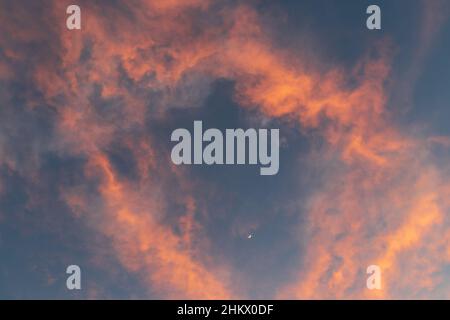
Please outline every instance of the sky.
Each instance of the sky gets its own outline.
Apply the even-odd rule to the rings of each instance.
[[[450,58],[450,2],[443,0],[348,1],[326,0],[253,0],[245,1],[223,0],[76,0],[0,0],[0,299],[450,299]],[[194,120],[202,120],[204,128],[264,128],[280,130],[279,173],[263,177],[255,165],[175,165],[171,159],[171,133],[180,127],[192,131]],[[81,7],[81,30],[68,30],[66,8],[73,3]],[[381,8],[381,30],[368,30],[366,8],[373,3]],[[382,283],[381,290],[368,290],[366,268],[371,265],[380,266]],[[76,264],[81,270],[81,290],[67,290],[67,266]]]

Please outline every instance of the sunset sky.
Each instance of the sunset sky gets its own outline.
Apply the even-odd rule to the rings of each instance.
[[[450,299],[450,0],[277,0],[69,0],[0,0],[0,299]],[[170,155],[174,144],[169,137],[176,128],[192,129],[195,120],[202,120],[204,128],[276,128],[280,130],[280,167],[277,175],[261,176],[257,165],[173,165]],[[66,289],[66,267],[78,264],[82,273],[82,290]],[[81,9],[81,30],[66,29],[66,7],[76,3]],[[378,264],[382,273],[382,290],[368,290],[366,267]],[[373,3],[381,8],[382,30],[368,30],[366,8]]]

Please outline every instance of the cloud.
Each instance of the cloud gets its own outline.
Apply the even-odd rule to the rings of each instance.
[[[389,94],[397,84],[390,82],[395,46],[388,39],[377,43],[349,69],[338,65],[325,71],[320,61],[288,48],[278,48],[265,32],[257,10],[248,5],[191,1],[138,1],[118,3],[82,2],[83,27],[80,32],[63,29],[66,1],[45,1],[41,15],[33,14],[22,5],[8,4],[10,15],[3,14],[0,57],[0,80],[9,86],[28,87],[19,103],[14,95],[1,91],[1,101],[6,102],[1,123],[11,130],[2,133],[0,165],[20,173],[29,184],[42,178],[39,163],[47,152],[82,161],[81,181],[58,186],[58,195],[76,217],[109,240],[114,254],[127,271],[137,275],[149,292],[165,298],[237,298],[247,289],[231,280],[240,270],[213,250],[198,218],[197,195],[188,173],[166,164],[170,161],[157,147],[158,142],[151,124],[155,121],[164,122],[172,108],[196,108],[204,103],[216,79],[228,79],[234,83],[234,100],[245,110],[255,111],[266,118],[287,119],[299,126],[308,138],[321,140],[306,158],[320,173],[319,184],[308,201],[306,216],[296,228],[308,242],[304,253],[299,238],[298,253],[302,263],[292,267],[291,283],[280,283],[273,296],[287,298],[418,298],[439,295],[438,287],[448,287],[448,278],[442,272],[449,263],[448,244],[448,169],[434,163],[430,143],[445,145],[445,138],[422,137],[396,123],[388,108]],[[379,264],[383,272],[384,290],[373,294],[365,289],[365,268],[372,264]],[[169,203],[181,204],[182,212],[175,220]],[[16,142],[29,140],[33,148],[24,151]],[[25,134],[16,127],[24,120],[30,131]],[[302,191],[292,190],[288,196],[296,200]],[[119,154],[126,165],[114,160],[114,154]],[[424,35],[432,31],[426,22]]]

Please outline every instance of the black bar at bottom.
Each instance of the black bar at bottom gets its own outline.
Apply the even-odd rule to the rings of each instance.
[[[61,320],[67,315],[84,319],[86,315],[105,315],[105,313],[111,313],[119,319],[123,318],[130,319],[138,318],[143,319],[299,319],[303,318],[308,319],[325,316],[334,318],[339,316],[354,317],[359,319],[367,317],[384,319],[392,311],[400,312],[403,318],[411,316],[417,317],[422,316],[429,317],[436,313],[447,314],[450,306],[449,301],[372,301],[362,300],[358,301],[316,300],[145,300],[123,301],[114,300],[96,301],[29,301],[0,301],[0,307],[4,313],[9,307],[14,315],[31,311],[33,315],[58,315]],[[63,314],[58,314],[58,310],[64,310]]]

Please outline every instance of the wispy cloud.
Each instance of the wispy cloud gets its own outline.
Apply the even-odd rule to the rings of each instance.
[[[64,28],[65,1],[44,1],[38,15],[13,2],[2,3],[1,17],[0,81],[7,87],[26,87],[20,101],[1,89],[1,125],[11,130],[0,130],[0,166],[19,173],[28,184],[41,180],[40,159],[48,152],[80,159],[82,166],[77,183],[58,186],[58,196],[77,218],[109,240],[114,254],[127,271],[137,275],[149,292],[165,298],[243,298],[248,288],[232,280],[241,270],[213,248],[199,217],[198,194],[190,181],[190,174],[177,167],[170,166],[168,156],[157,147],[157,139],[150,126],[153,121],[165,122],[173,108],[196,108],[204,103],[216,79],[228,79],[234,83],[234,100],[243,110],[256,112],[269,119],[286,119],[302,130],[307,138],[320,141],[305,158],[322,173],[307,202],[307,212],[293,229],[303,233],[307,248],[299,242],[296,254],[302,262],[291,267],[290,283],[280,283],[269,298],[411,298],[448,297],[449,278],[444,272],[450,261],[448,217],[449,169],[435,162],[432,148],[436,143],[447,148],[446,137],[426,137],[398,124],[392,116],[388,101],[398,84],[391,81],[396,44],[386,39],[373,45],[351,68],[310,61],[299,49],[277,47],[265,30],[257,10],[250,5],[194,0],[190,1],[142,1],[106,3],[82,0],[83,29],[72,33]],[[431,8],[426,3],[422,19],[421,44],[413,60],[422,63],[435,35],[447,16],[436,1]],[[377,263],[383,270],[383,291],[370,292],[365,288],[366,266]],[[129,159],[124,169],[114,161],[112,150]],[[169,203],[180,203],[183,213],[174,220]],[[290,190],[289,198],[298,199],[303,190]],[[30,148],[23,150],[16,142],[28,140]],[[0,197],[5,183],[0,179]],[[435,24],[436,10],[441,14]],[[411,71],[415,79],[419,71]]]

